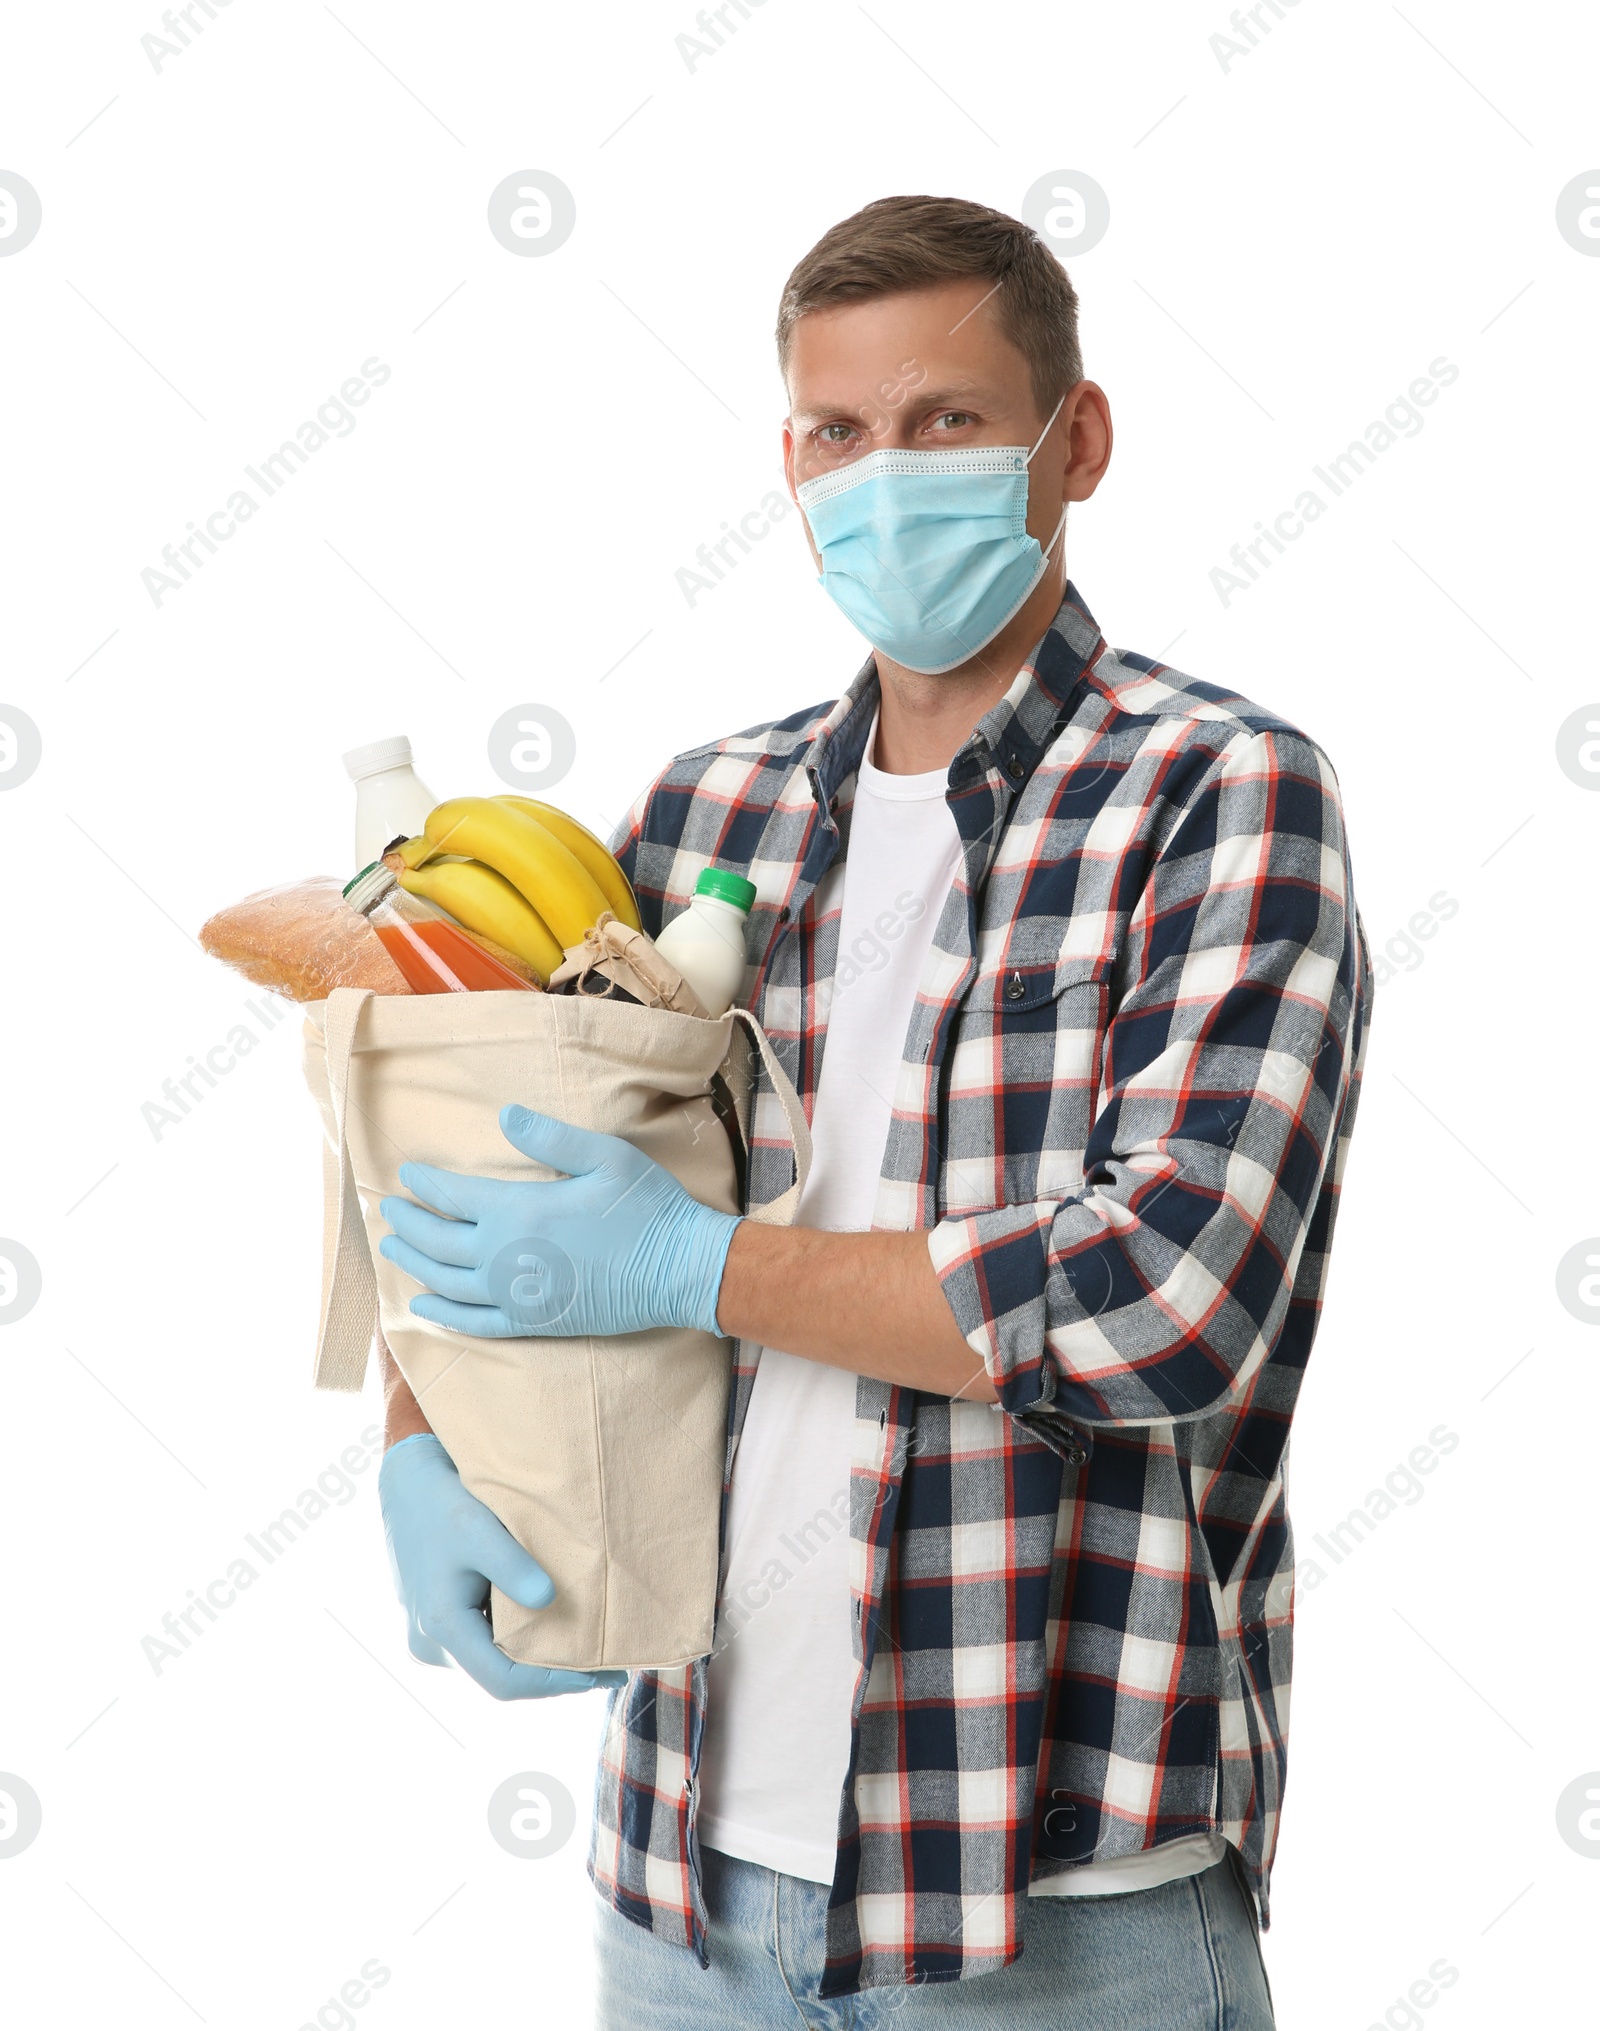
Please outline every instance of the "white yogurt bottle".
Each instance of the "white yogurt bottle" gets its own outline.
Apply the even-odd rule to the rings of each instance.
[[[342,756],[347,773],[356,785],[355,866],[362,870],[379,859],[390,842],[398,837],[413,837],[422,832],[427,817],[440,801],[413,772],[411,744],[406,736],[395,736],[353,749]]]
[[[731,871],[709,866],[700,873],[690,905],[667,925],[655,942],[658,950],[679,971],[710,1017],[720,1016],[731,1006],[743,982],[746,965],[745,929],[758,890],[751,881]]]

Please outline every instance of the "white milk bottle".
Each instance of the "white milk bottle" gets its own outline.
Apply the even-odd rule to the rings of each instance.
[[[710,1017],[720,1016],[728,1009],[741,987],[746,967],[745,929],[757,892],[754,883],[728,870],[709,867],[700,872],[690,906],[670,922],[655,941],[658,950],[680,972]]]
[[[409,738],[397,735],[351,750],[341,757],[347,772],[357,787],[355,831],[355,866],[361,870],[378,860],[393,839],[421,834],[428,816],[440,801],[414,773]]]

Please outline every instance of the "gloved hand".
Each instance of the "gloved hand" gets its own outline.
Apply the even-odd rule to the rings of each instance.
[[[400,1168],[400,1182],[417,1198],[451,1216],[445,1219],[402,1198],[386,1197],[379,1210],[394,1231],[382,1240],[380,1252],[428,1289],[409,1303],[413,1315],[454,1330],[486,1337],[617,1335],[655,1326],[682,1326],[717,1332],[716,1306],[727,1250],[739,1218],[701,1206],[666,1170],[623,1139],[577,1128],[519,1106],[506,1106],[499,1116],[502,1132],[520,1152],[568,1175],[558,1179],[517,1183],[462,1175],[411,1162]]]
[[[387,1449],[380,1466],[379,1497],[396,1591],[407,1612],[410,1651],[421,1662],[444,1666],[447,1651],[477,1683],[499,1700],[534,1698],[624,1683],[625,1672],[587,1673],[527,1666],[513,1662],[494,1644],[485,1611],[491,1582],[527,1609],[546,1607],[555,1595],[549,1575],[515,1540],[489,1509],[466,1490],[443,1444],[433,1434],[415,1434]]]

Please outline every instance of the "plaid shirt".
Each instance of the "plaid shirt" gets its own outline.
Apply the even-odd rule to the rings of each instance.
[[[1303,733],[1244,699],[1107,644],[1072,585],[1043,643],[951,763],[948,796],[965,855],[937,926],[902,1054],[873,1226],[923,1231],[955,1319],[996,1385],[1000,1407],[859,1379],[852,1470],[852,1598],[858,1671],[822,1994],[984,1974],[1019,1955],[1030,1880],[1216,1830],[1239,1850],[1263,1911],[1284,1783],[1294,1563],[1283,1481],[1290,1419],[1319,1316],[1343,1165],[1356,1107],[1371,980],[1331,765]],[[854,783],[879,692],[871,660],[840,699],[681,755],[637,801],[616,842],[651,933],[687,905],[699,871],[714,861],[756,882],[747,995],[810,1112],[825,1046]],[[590,1873],[618,1912],[707,1960],[694,1816],[706,1685],[705,1665],[632,1676],[613,1698],[601,1754]],[[755,1098],[748,1204],[770,1203],[793,1179],[777,1104],[765,1082]],[[760,1350],[739,1344],[730,1406],[728,1478]]]

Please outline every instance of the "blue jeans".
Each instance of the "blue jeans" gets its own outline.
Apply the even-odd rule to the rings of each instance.
[[[703,1884],[710,1916],[709,1971],[685,1948],[666,1945],[601,1902],[597,1927],[598,2031],[894,2031],[916,2026],[1006,2027],[1006,2031],[1272,2031],[1274,2021],[1252,1903],[1230,1857],[1198,1876],[1106,1898],[1031,1898],[1025,1913],[1025,1952],[1005,1970],[960,1982],[874,1990],[825,2002],[818,2000],[828,1888],[703,1848]]]

